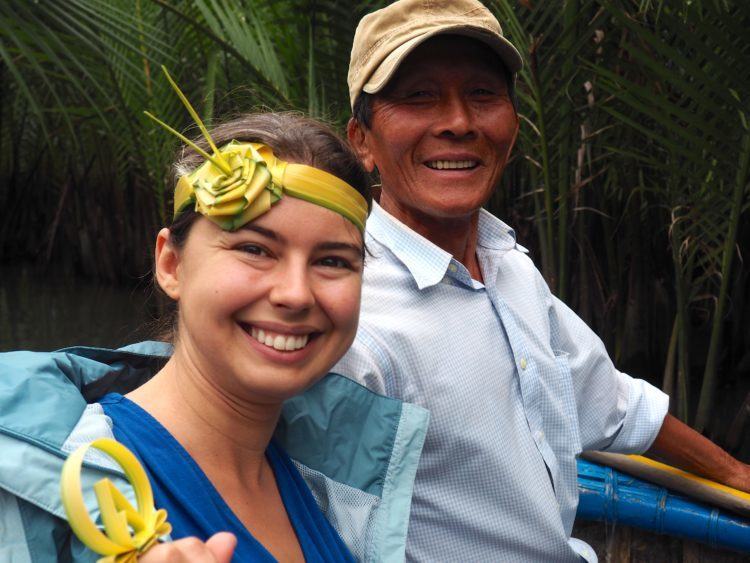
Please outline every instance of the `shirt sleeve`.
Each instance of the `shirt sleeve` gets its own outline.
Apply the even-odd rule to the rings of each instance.
[[[575,395],[581,441],[583,450],[602,450],[620,453],[641,453],[647,450],[656,438],[668,410],[669,396],[644,380],[636,379],[618,371],[614,366],[601,340],[577,315],[560,300],[553,296],[550,311],[551,338],[553,349],[558,353],[567,353]]]

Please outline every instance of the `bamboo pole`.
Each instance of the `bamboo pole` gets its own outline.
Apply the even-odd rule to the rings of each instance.
[[[558,170],[557,249],[557,272],[558,276],[557,295],[561,300],[566,301],[567,297],[569,271],[569,239],[568,222],[569,196],[571,181],[571,162],[570,158],[573,115],[572,101],[564,98],[566,102],[561,110],[563,114],[560,127],[562,132],[560,136],[561,142],[558,148]],[[563,22],[563,40],[561,45],[563,52],[571,52],[575,38],[575,30],[580,19],[579,14],[579,0],[567,0],[564,5]],[[574,57],[564,57],[562,65],[562,75],[565,79],[573,73]]]
[[[741,150],[738,170],[732,196],[730,218],[727,228],[727,232],[723,247],[721,271],[721,285],[712,321],[712,328],[708,353],[703,378],[699,401],[696,413],[695,428],[702,433],[708,425],[712,409],[717,381],[717,373],[722,341],[724,317],[729,289],[732,263],[736,251],[735,247],[739,222],[748,185],[748,178],[750,167],[750,132],[747,127],[743,112],[740,112],[745,129],[745,133],[742,140]]]
[[[688,407],[689,357],[688,336],[689,323],[687,318],[688,306],[686,294],[686,286],[685,273],[680,256],[680,237],[678,236],[679,224],[673,220],[671,238],[672,255],[675,273],[676,299],[676,306],[677,310],[675,322],[677,323],[677,366],[676,389],[673,397],[675,405],[674,413],[677,418],[686,423],[688,422]]]

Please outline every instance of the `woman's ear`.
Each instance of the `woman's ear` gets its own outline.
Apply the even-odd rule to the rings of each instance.
[[[179,282],[180,256],[178,251],[171,242],[171,234],[168,228],[162,228],[157,236],[155,250],[155,273],[157,282],[164,292],[173,300],[179,301],[180,289]]]
[[[360,123],[353,118],[350,118],[347,125],[347,135],[349,142],[364,168],[368,173],[372,173],[375,168],[375,163],[368,145],[367,133]]]

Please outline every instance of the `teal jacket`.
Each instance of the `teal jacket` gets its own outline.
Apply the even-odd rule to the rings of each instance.
[[[146,342],[116,350],[76,347],[51,353],[15,352],[0,354],[0,560],[16,563],[62,561],[95,561],[98,556],[83,546],[72,533],[66,521],[59,493],[59,480],[64,459],[79,446],[100,437],[112,437],[111,423],[95,400],[109,392],[126,393],[142,384],[162,367],[172,350],[166,343]],[[427,410],[379,395],[340,375],[329,374],[305,393],[286,402],[276,437],[297,465],[323,511],[359,561],[403,561],[413,484],[429,418]],[[133,493],[120,469],[105,455],[90,450],[83,465],[82,480],[86,503],[95,519],[97,512],[92,485],[103,477],[108,477],[135,503]]]

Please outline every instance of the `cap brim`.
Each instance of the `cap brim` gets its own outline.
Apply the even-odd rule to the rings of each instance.
[[[425,33],[411,39],[392,51],[383,61],[364,85],[362,91],[372,94],[379,92],[393,76],[400,65],[413,50],[422,43],[435,36],[448,34],[465,36],[478,40],[487,45],[499,56],[510,72],[515,73],[519,71],[523,65],[521,56],[512,44],[505,38],[494,34],[484,29],[471,26],[460,25],[451,27],[442,28]]]

